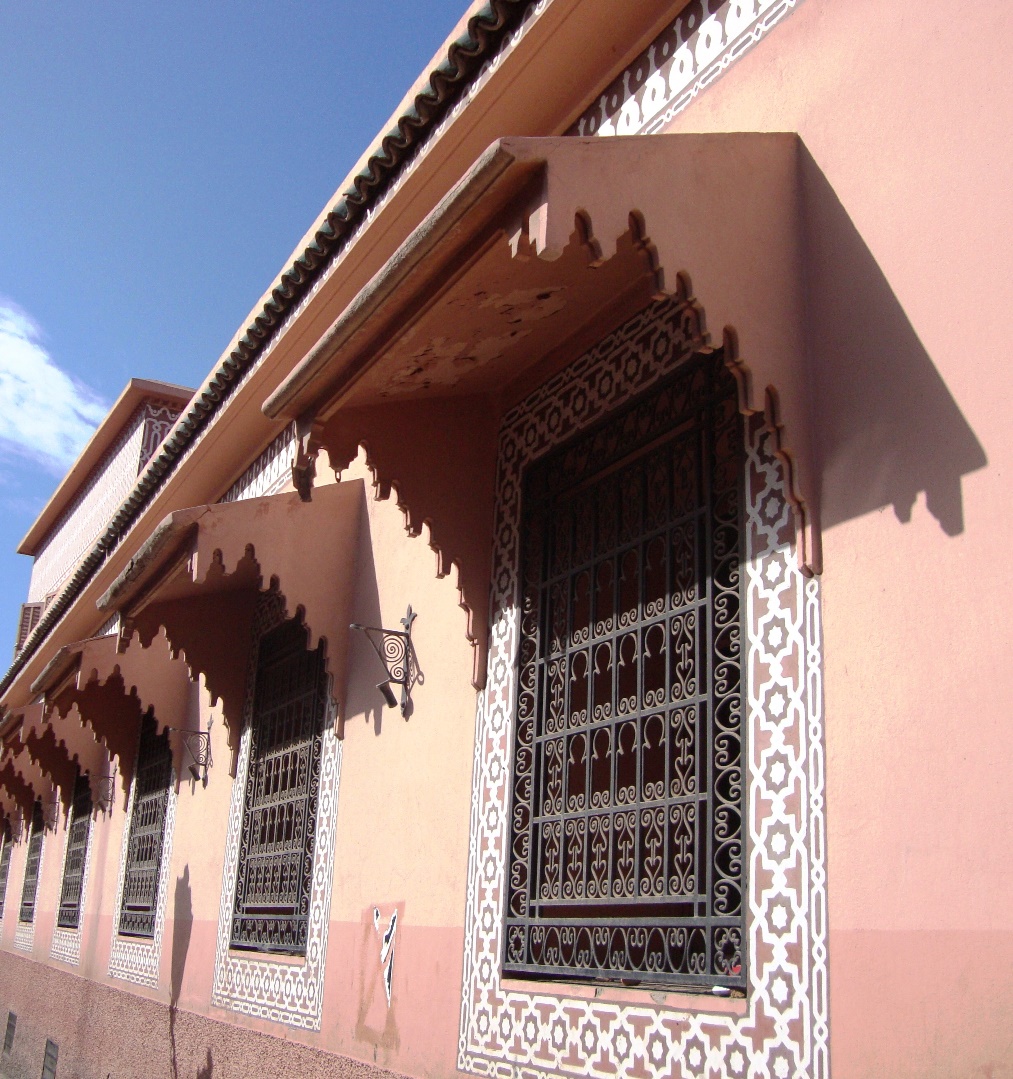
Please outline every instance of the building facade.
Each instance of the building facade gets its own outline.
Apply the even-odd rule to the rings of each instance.
[[[472,7],[198,390],[131,383],[19,548],[36,559],[13,664],[1,681],[0,1020],[8,1016],[0,1073],[88,1077],[216,1074],[765,1077],[1013,1075],[1010,1045],[1013,877],[1000,852],[1010,831],[1004,574],[973,590],[1008,530],[1005,358],[990,347],[1012,298],[1008,248],[1011,94],[1001,63],[1013,26],[1000,5],[967,5],[951,18],[895,0],[628,0],[500,0]]]

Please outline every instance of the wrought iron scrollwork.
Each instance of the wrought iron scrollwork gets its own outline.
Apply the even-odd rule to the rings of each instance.
[[[93,807],[90,784],[86,775],[80,773],[75,784],[57,920],[59,928],[75,929],[79,927],[81,898],[83,887],[84,872],[90,828],[90,819]]]
[[[3,918],[6,900],[7,887],[13,840],[10,822],[4,821],[0,830],[0,919]]]
[[[34,917],[45,826],[42,803],[36,800],[33,809],[19,917],[19,922],[30,924],[34,922]]]
[[[172,779],[172,756],[167,730],[159,734],[154,716],[150,711],[142,721],[134,789],[118,929],[119,935],[149,938],[154,936],[157,902],[162,864],[167,809]]]
[[[509,974],[631,984],[740,988],[744,983],[744,735],[741,572],[742,493],[745,453],[735,383],[719,352],[698,355],[647,393],[530,466],[523,484],[520,635],[504,971]]]
[[[327,707],[327,683],[322,645],[308,651],[306,628],[295,618],[273,628],[259,640],[253,698],[249,758],[231,934],[232,948],[295,955],[306,954],[324,724]]]
[[[195,782],[201,782],[206,789],[208,781],[208,773],[213,764],[210,730],[211,720],[207,731],[195,731],[177,728],[167,728],[177,735],[190,758],[191,762],[188,766],[188,771]]]
[[[115,797],[116,776],[112,774],[102,774],[90,776],[95,805],[104,813],[111,812]]]
[[[349,628],[363,632],[383,665],[387,678],[377,686],[389,707],[396,707],[398,702],[390,687],[394,684],[401,686],[400,710],[403,717],[408,718],[411,706],[411,691],[415,684],[423,680],[411,638],[412,626],[417,616],[409,604],[405,617],[399,620],[404,629],[400,631],[352,623]]]

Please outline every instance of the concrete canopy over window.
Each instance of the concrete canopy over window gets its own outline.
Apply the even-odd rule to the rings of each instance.
[[[301,460],[310,473],[316,448],[326,447],[332,466],[340,468],[365,444],[381,490],[393,481],[413,534],[426,524],[443,574],[455,563],[475,653],[475,686],[483,685],[487,630],[490,500],[496,456],[495,435],[504,412],[570,359],[657,298],[676,294],[696,301],[701,345],[722,343],[739,377],[742,412],[764,411],[769,424],[785,430],[780,453],[788,469],[804,566],[819,570],[816,486],[811,458],[805,347],[804,238],[798,179],[800,142],[792,133],[599,138],[502,138],[487,150],[334,321],[312,349],[262,405],[267,416],[297,420]]]
[[[332,695],[340,709],[344,691],[346,655],[360,516],[364,495],[362,482],[349,482],[322,487],[312,503],[304,503],[295,492],[230,503],[187,508],[168,515],[124,571],[99,600],[99,609],[122,614],[121,638],[131,641],[126,653],[147,651],[162,636],[173,655],[182,655],[193,679],[202,673],[212,700],[221,699],[235,748],[245,693],[246,658],[251,644],[252,621],[258,596],[267,588],[277,588],[284,596],[291,616],[299,610],[309,631],[307,645],[312,649],[324,638],[327,667],[332,679]],[[157,715],[178,713],[178,705],[167,708],[157,700],[151,700]],[[140,678],[148,686],[141,693],[156,693],[153,680]]]

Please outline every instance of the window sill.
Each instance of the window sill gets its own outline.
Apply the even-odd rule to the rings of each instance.
[[[747,1014],[749,1001],[744,997],[718,997],[705,991],[695,992],[688,990],[657,990],[645,988],[632,988],[522,979],[508,977],[501,980],[501,986],[504,990],[534,995],[540,993],[620,1005],[624,1004],[653,1005],[676,1011],[742,1016]]]
[[[237,949],[229,947],[228,958],[235,961],[266,962],[292,968],[300,968],[306,965],[306,957],[273,952],[259,951],[252,949]]]

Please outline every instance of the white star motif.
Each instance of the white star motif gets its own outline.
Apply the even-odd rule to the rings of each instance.
[[[775,1001],[780,1004],[784,1004],[788,997],[788,988],[784,979],[779,977],[773,983],[771,989],[771,994]]]
[[[688,1055],[690,1063],[694,1068],[698,1068],[702,1061],[702,1054],[700,1048],[697,1046],[693,1046],[690,1050]]]
[[[783,761],[777,760],[772,764],[770,772],[771,782],[778,786],[783,783],[786,775],[786,768]]]
[[[783,1057],[776,1060],[774,1066],[774,1072],[778,1079],[786,1079],[789,1070],[787,1061]]]
[[[779,648],[783,640],[784,635],[782,627],[775,625],[770,630],[768,634],[768,643],[773,648]]]
[[[780,930],[786,927],[788,920],[788,916],[787,911],[784,906],[778,905],[773,908],[771,915],[771,921],[775,928]]]
[[[775,854],[782,855],[787,848],[787,840],[783,833],[778,832],[773,835],[770,844],[771,848]]]
[[[780,718],[784,711],[786,702],[784,696],[778,691],[770,698],[769,705],[769,709],[774,716]]]
[[[737,1073],[741,1073],[744,1063],[744,1059],[743,1055],[739,1050],[735,1050],[729,1057],[729,1063],[733,1072]]]
[[[766,571],[766,575],[768,582],[773,583],[781,576],[781,565],[776,561],[771,561]]]

